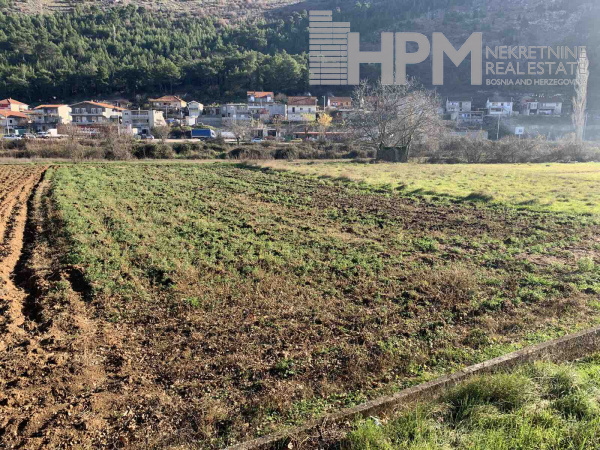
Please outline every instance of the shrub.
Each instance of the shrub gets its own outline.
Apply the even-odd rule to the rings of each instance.
[[[277,148],[272,156],[276,159],[285,159],[290,160],[298,158],[299,151],[298,153],[298,151],[295,147],[291,146],[281,148]]]
[[[520,374],[497,374],[486,377],[479,376],[451,390],[443,399],[450,405],[450,417],[456,422],[469,418],[474,408],[483,405],[492,405],[505,413],[521,407],[534,398],[534,386],[530,379]]]
[[[173,158],[175,154],[172,147],[170,145],[160,142],[155,148],[155,153],[154,157],[160,159],[171,159]]]
[[[227,157],[230,159],[247,159],[251,160],[266,159],[270,159],[272,156],[270,150],[253,147],[249,147],[245,148],[243,147],[239,147],[234,149],[229,152]]]

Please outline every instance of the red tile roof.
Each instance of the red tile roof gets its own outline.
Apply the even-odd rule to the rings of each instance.
[[[100,102],[90,101],[83,101],[75,104],[74,105],[82,104],[83,103],[90,104],[96,106],[98,106],[104,108],[112,109],[121,111],[125,111],[126,109],[109,104]]]
[[[58,107],[69,106],[65,104],[43,104],[45,105],[40,105],[34,108],[34,110],[46,108],[56,108]]]
[[[28,105],[22,102],[15,100],[11,98],[7,98],[7,99],[0,100],[0,104],[12,104],[19,105],[28,106]]]
[[[352,97],[337,97],[331,96],[333,97],[329,97],[329,100],[333,101],[342,102],[352,102]]]
[[[163,102],[185,102],[180,97],[171,95],[167,95],[156,99],[149,99],[149,101],[154,102],[158,102],[156,101]]]
[[[317,99],[316,97],[304,96],[300,96],[298,97],[288,97],[288,105],[299,106],[316,106],[317,104]]]
[[[16,117],[28,119],[28,115],[22,112],[13,111],[6,109],[1,109],[0,111],[0,115],[4,117]]]
[[[251,91],[250,91],[247,91],[247,95],[248,97],[253,96],[256,98],[262,98],[270,96],[270,97],[274,98],[274,92]]]

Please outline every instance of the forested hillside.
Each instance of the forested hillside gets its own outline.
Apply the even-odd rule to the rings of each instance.
[[[273,9],[300,2],[300,0],[177,0],[0,0],[0,4],[4,4],[13,8],[19,12],[33,14],[71,11],[77,7],[92,6],[108,8],[115,5],[122,6],[132,5],[166,11],[181,12],[188,12],[200,16],[214,16],[234,21],[250,17],[257,17]]]
[[[199,18],[167,12],[160,13],[129,6],[105,11],[94,9],[85,11],[79,9],[67,14],[37,15],[32,16],[17,14],[0,15],[0,97],[8,95],[28,101],[48,100],[54,97],[65,99],[84,96],[97,96],[123,91],[132,94],[165,92],[183,86],[191,86],[206,98],[234,97],[249,88],[258,89],[264,86],[276,91],[294,92],[306,89],[307,77],[306,56],[301,53],[307,48],[306,17],[295,13],[287,20],[267,24],[260,22],[233,27],[220,24],[219,19]]]
[[[14,6],[33,3],[0,0],[0,97],[11,96],[31,102],[90,97],[97,98],[119,93],[132,97],[138,95],[156,95],[163,92],[187,93],[202,101],[243,98],[247,89],[262,89],[292,94],[309,91],[307,66],[308,32],[307,9],[333,9],[337,20],[351,21],[353,31],[359,31],[366,46],[378,44],[380,31],[415,31],[427,34],[440,30],[457,43],[474,31],[483,31],[485,45],[588,45],[592,64],[592,89],[596,80],[594,68],[600,42],[598,23],[600,2],[588,0],[385,0],[348,2],[340,0],[280,0],[245,3],[248,9],[263,11],[274,5],[290,5],[273,10],[265,16],[233,21],[204,13],[208,7],[214,8],[225,3],[239,6],[241,2],[200,1],[186,2],[186,8],[149,9],[141,6],[145,2],[131,0],[127,6],[108,7],[101,1],[102,7],[76,7],[72,11],[25,15]],[[465,68],[447,71],[444,89],[451,92],[471,87],[466,84]],[[426,63],[411,72],[428,86],[431,71]]]

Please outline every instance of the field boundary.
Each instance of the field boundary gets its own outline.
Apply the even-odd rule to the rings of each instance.
[[[432,399],[443,390],[476,375],[508,369],[521,364],[538,360],[547,360],[555,362],[571,361],[588,355],[600,349],[600,325],[577,333],[535,345],[477,364],[468,367],[459,371],[413,387],[405,389],[393,395],[383,396],[354,407],[347,408],[305,425],[265,436],[228,447],[227,450],[264,450],[276,448],[287,448],[288,442],[302,442],[316,434],[320,434],[322,428],[371,416],[390,413],[395,409],[411,402]]]

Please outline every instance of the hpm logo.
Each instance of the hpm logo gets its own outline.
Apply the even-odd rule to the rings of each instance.
[[[360,33],[350,32],[350,22],[332,22],[332,11],[310,11],[310,85],[358,85],[360,81],[360,63],[381,63],[382,84],[390,85],[395,84],[401,85],[406,84],[406,68],[408,64],[417,64],[427,60],[432,50],[433,68],[433,85],[442,85],[444,77],[444,53],[457,66],[471,54],[471,85],[482,85],[483,72],[482,67],[483,50],[482,33],[473,33],[461,48],[457,50],[442,33],[433,33],[432,44],[424,34],[407,32],[395,33],[387,32],[381,33],[381,51],[369,52],[360,51]],[[407,53],[407,42],[415,42],[418,46],[418,51]]]

